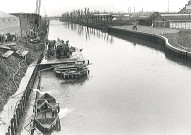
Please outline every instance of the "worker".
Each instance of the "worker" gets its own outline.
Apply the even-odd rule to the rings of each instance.
[[[52,117],[56,116],[54,117],[56,117],[60,110],[59,103],[57,103],[52,109]]]
[[[69,45],[69,40],[67,40],[66,43],[66,45]]]
[[[8,133],[7,131],[6,135],[11,135],[11,126],[8,127]]]
[[[30,127],[31,131],[31,134],[29,135],[34,135],[35,126],[35,122],[32,118],[31,121]]]
[[[42,117],[45,117],[46,119],[46,113],[48,109],[48,101],[46,99],[43,104],[42,104],[40,108],[42,112]]]
[[[55,105],[52,109],[52,117],[56,116],[55,117],[58,115],[57,114],[57,105]]]
[[[0,43],[4,42],[3,41],[3,39],[1,38],[3,38],[1,33],[0,36]]]
[[[57,103],[57,113],[61,112],[60,111],[59,103]]]

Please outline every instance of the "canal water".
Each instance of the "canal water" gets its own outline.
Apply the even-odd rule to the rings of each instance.
[[[48,92],[55,97],[60,104],[61,110],[60,114],[61,122],[61,131],[56,131],[50,134],[55,135],[184,135],[191,135],[191,69],[189,64],[178,59],[166,56],[163,50],[163,47],[161,47],[152,43],[138,42],[138,40],[129,40],[125,38],[121,38],[104,33],[99,30],[97,30],[74,24],[62,23],[58,21],[52,21],[50,26],[49,35],[49,39],[55,39],[59,38],[65,40],[69,40],[70,45],[83,49],[82,53],[85,59],[89,59],[91,64],[89,67],[90,71],[89,76],[78,80],[68,81],[56,77],[55,73],[51,70],[42,72],[41,92]]]

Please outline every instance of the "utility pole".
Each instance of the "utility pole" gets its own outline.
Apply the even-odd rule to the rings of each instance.
[[[168,2],[168,14],[169,12],[169,0]]]

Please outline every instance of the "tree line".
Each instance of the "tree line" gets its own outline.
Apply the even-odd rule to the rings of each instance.
[[[91,24],[108,23],[106,24],[112,23],[114,17],[112,13],[108,12],[102,12],[102,13],[98,11],[90,11],[89,8],[86,8],[82,9],[74,10],[70,12],[66,12],[62,14],[62,20],[64,21],[68,21],[80,23],[85,23],[86,25]]]

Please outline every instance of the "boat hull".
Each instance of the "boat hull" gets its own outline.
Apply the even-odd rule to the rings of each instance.
[[[35,102],[34,108],[35,112],[34,123],[36,127],[40,131],[44,133],[53,131],[54,130],[59,130],[60,128],[60,122],[58,112],[59,114],[59,105],[60,104],[56,103],[56,99],[50,95],[46,93],[45,94],[39,97],[38,93],[36,96],[36,98],[37,98]]]
[[[58,116],[55,120],[54,118],[54,120],[51,124],[47,124],[49,125],[43,123],[38,119],[35,118],[35,122],[36,126],[40,132],[41,131],[43,133],[51,132],[55,130],[60,130],[60,121]]]
[[[82,71],[78,72],[80,71],[72,72],[65,72],[59,71],[55,72],[57,77],[65,79],[75,79],[80,77],[87,76],[89,74],[89,70],[84,70],[86,71]]]

